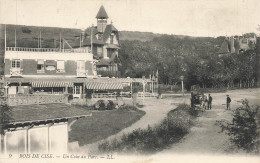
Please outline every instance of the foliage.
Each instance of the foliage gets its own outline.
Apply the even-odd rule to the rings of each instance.
[[[259,132],[257,129],[256,117],[259,106],[249,106],[249,101],[245,99],[242,103],[243,105],[235,110],[233,116],[233,123],[223,123],[221,124],[222,130],[226,132],[230,137],[231,142],[235,144],[238,147],[248,152],[252,152],[259,153],[260,142],[259,137]]]
[[[0,105],[1,109],[0,110],[0,130],[1,134],[4,134],[4,130],[7,123],[11,121],[9,120],[12,120],[11,116],[12,112],[11,113],[11,108],[10,108],[6,105]]]
[[[98,110],[105,110],[106,108],[105,101],[103,100],[98,100],[95,105],[95,109]]]
[[[179,37],[172,35],[162,35],[145,42],[135,40],[131,41],[126,40],[121,42],[121,48],[119,51],[119,57],[122,64],[119,69],[125,77],[142,77],[144,74],[147,78],[151,74],[155,73],[158,69],[159,73],[159,83],[169,85],[175,85],[180,84],[180,76],[184,75],[184,81],[186,89],[189,90],[191,85],[198,84],[203,88],[207,88],[211,87],[216,88],[231,88],[235,86],[235,84],[240,87],[250,87],[255,86],[259,75],[259,48],[260,40],[257,41],[257,45],[246,51],[238,54],[230,54],[218,55],[217,53],[221,44],[225,37],[212,38],[188,37]]]
[[[116,108],[116,107],[115,103],[111,100],[108,100],[107,109],[108,110],[112,110]]]
[[[27,33],[30,34],[31,32],[31,30],[30,29],[26,27],[23,27],[21,28],[23,33]]]
[[[134,106],[130,105],[121,105],[119,108],[119,110],[126,111],[135,111],[138,109]]]
[[[110,152],[122,152],[127,153],[131,152],[138,153],[154,153],[161,150],[170,145],[179,141],[184,135],[188,133],[190,128],[193,123],[193,117],[190,113],[190,106],[183,104],[179,106],[174,110],[170,111],[165,119],[158,125],[154,127],[147,126],[147,129],[139,129],[135,130],[131,133],[126,135],[126,134],[122,136],[121,140],[114,139],[113,141],[109,142],[107,141],[99,145],[99,151],[107,153]]]

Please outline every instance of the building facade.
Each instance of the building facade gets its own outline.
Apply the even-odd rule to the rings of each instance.
[[[97,21],[97,25],[86,29],[85,34],[86,32],[86,35],[85,46],[89,47],[92,49],[94,58],[96,59],[96,67],[98,75],[105,76],[111,76],[118,77],[120,76],[120,72],[118,70],[118,66],[120,63],[118,56],[118,50],[120,49],[119,42],[119,34],[117,29],[116,29],[111,20],[111,24],[108,24],[108,15],[103,5],[102,5],[99,10],[96,16]]]
[[[95,70],[93,62],[93,56],[88,47],[79,49],[67,49],[39,48],[6,47],[5,56],[4,63],[5,61],[5,68],[4,75],[7,82],[6,88],[9,95],[14,94],[28,94],[32,92],[37,92],[49,94],[59,94],[68,93],[73,94],[73,97],[81,98],[84,93],[84,78],[94,78]]]
[[[218,54],[222,54],[235,53],[237,54],[245,51],[250,49],[255,46],[257,39],[257,38],[256,34],[252,33],[248,33],[241,36],[236,36],[226,37],[223,41],[219,50]]]

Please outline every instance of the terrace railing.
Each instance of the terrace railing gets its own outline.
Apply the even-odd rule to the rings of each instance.
[[[117,96],[117,94],[115,93],[93,93],[92,96],[92,98],[116,98]],[[119,98],[120,97],[131,97],[131,94],[128,92],[120,92]]]
[[[35,48],[19,47],[6,47],[6,51],[17,51],[32,52],[54,52],[69,53],[90,53],[90,48],[83,48],[67,49],[51,48]]]
[[[39,95],[35,94],[21,95],[17,94],[15,95],[8,95],[7,102],[8,105],[11,106],[25,105],[42,104],[59,103],[68,103],[68,95]]]
[[[156,97],[159,95],[156,93],[151,93],[147,92],[143,93],[144,92],[138,92],[138,96],[137,94],[138,98],[144,97],[142,96],[147,97]]]

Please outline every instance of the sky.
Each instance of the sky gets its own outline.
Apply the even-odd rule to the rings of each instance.
[[[104,6],[109,17],[109,24],[112,20],[114,26],[120,31],[140,31],[167,34],[214,37],[226,35],[228,36],[251,32],[260,33],[257,29],[260,22],[260,0],[0,0],[0,24],[13,24],[39,26],[45,26],[71,28],[85,29],[93,24],[96,25],[96,15],[101,5]]]

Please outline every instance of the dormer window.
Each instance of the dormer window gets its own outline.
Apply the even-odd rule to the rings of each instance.
[[[113,32],[110,36],[110,44],[113,44],[114,42],[114,36]]]
[[[103,35],[102,34],[98,34],[98,40],[102,40],[103,39]]]

